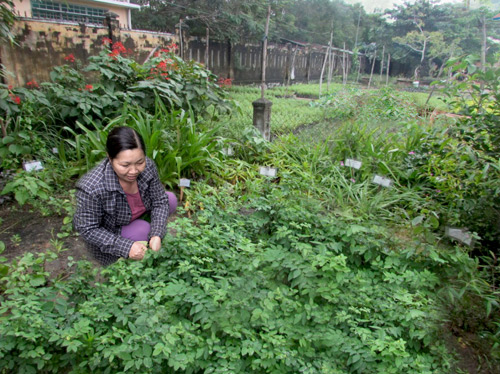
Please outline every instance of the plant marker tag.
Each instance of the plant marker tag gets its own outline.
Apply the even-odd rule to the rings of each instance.
[[[377,175],[375,175],[372,182],[381,186],[386,187],[391,187],[393,182],[392,181],[391,179],[382,177]]]
[[[228,148],[223,148],[223,150],[222,150],[224,154],[224,155],[228,156],[232,156],[234,155],[234,151],[232,147],[230,146],[226,147]]]
[[[181,178],[179,184],[180,187],[190,187],[190,179]]]
[[[453,239],[455,239],[469,246],[473,245],[472,244],[473,238],[471,233],[465,229],[446,227],[445,232],[445,234],[449,237]]]
[[[355,169],[360,169],[362,165],[362,162],[357,160],[351,159],[346,159],[344,163],[344,165]]]
[[[41,162],[42,161],[32,161],[28,162],[24,162],[23,165],[24,170],[28,172],[35,171],[43,170],[43,166]]]
[[[277,169],[276,168],[266,167],[260,167],[260,174],[264,176],[272,177],[276,177],[277,171]]]

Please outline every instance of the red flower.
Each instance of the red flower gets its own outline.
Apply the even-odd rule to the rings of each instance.
[[[112,47],[113,51],[117,51],[118,54],[122,54],[120,53],[126,54],[127,52],[126,48],[124,46],[121,42],[115,42]]]
[[[84,89],[87,91],[91,92],[93,90],[93,86],[91,84],[87,84]]]
[[[21,101],[20,97],[13,94],[10,94],[10,97],[13,102],[18,105],[22,102]]]
[[[39,88],[39,84],[34,80],[27,82],[27,86],[30,88]]]
[[[69,62],[75,62],[75,58],[73,54],[69,54],[68,56],[64,57],[64,61],[65,60]]]
[[[119,52],[115,50],[114,50],[107,55],[111,57],[114,59],[116,59],[116,56],[119,55]]]
[[[110,45],[112,44],[112,40],[110,38],[106,37],[105,36],[102,40],[102,44],[105,45]]]
[[[161,61],[157,66],[157,68],[164,71],[167,70],[167,65],[165,60],[163,61]]]
[[[217,82],[217,84],[221,87],[231,87],[232,85],[232,78],[228,78],[224,79],[225,78],[220,77]]]
[[[13,86],[12,85],[8,85],[8,89],[9,91],[13,89]]]

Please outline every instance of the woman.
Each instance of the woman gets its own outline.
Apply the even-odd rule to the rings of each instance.
[[[177,199],[173,193],[165,191],[160,181],[154,161],[146,157],[146,151],[143,139],[136,131],[128,127],[116,127],[109,133],[106,144],[107,158],[96,167],[81,178],[76,187],[77,208],[74,218],[74,226],[86,242],[89,250],[96,260],[103,265],[108,265],[116,261],[121,257],[139,260],[143,258],[147,248],[142,242],[147,241],[151,250],[158,251],[161,246],[161,241],[166,232],[166,224],[169,212],[174,212],[177,205]],[[150,223],[138,217],[150,213]]]

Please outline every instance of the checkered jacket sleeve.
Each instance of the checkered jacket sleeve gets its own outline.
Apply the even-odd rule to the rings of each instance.
[[[148,160],[148,170],[151,174],[150,184],[148,188],[152,203],[151,210],[151,229],[149,235],[149,239],[154,236],[158,236],[163,239],[167,231],[167,219],[169,215],[169,208],[168,197],[163,186],[160,181],[157,169],[153,161]]]
[[[101,223],[104,213],[104,205],[99,196],[93,195],[82,189],[77,189],[76,195],[77,201],[77,213],[74,217],[74,224],[75,228],[80,234],[86,242],[92,246],[98,247],[101,252],[115,256],[120,257],[128,258],[130,250],[133,244],[132,240],[124,238],[118,233],[113,233],[102,226]]]

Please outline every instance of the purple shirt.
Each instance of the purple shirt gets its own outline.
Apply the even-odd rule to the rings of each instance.
[[[140,192],[139,191],[134,194],[132,194],[126,193],[126,197],[131,210],[132,215],[131,216],[131,222],[135,220],[141,216],[146,212],[146,209],[142,201],[140,194]]]

